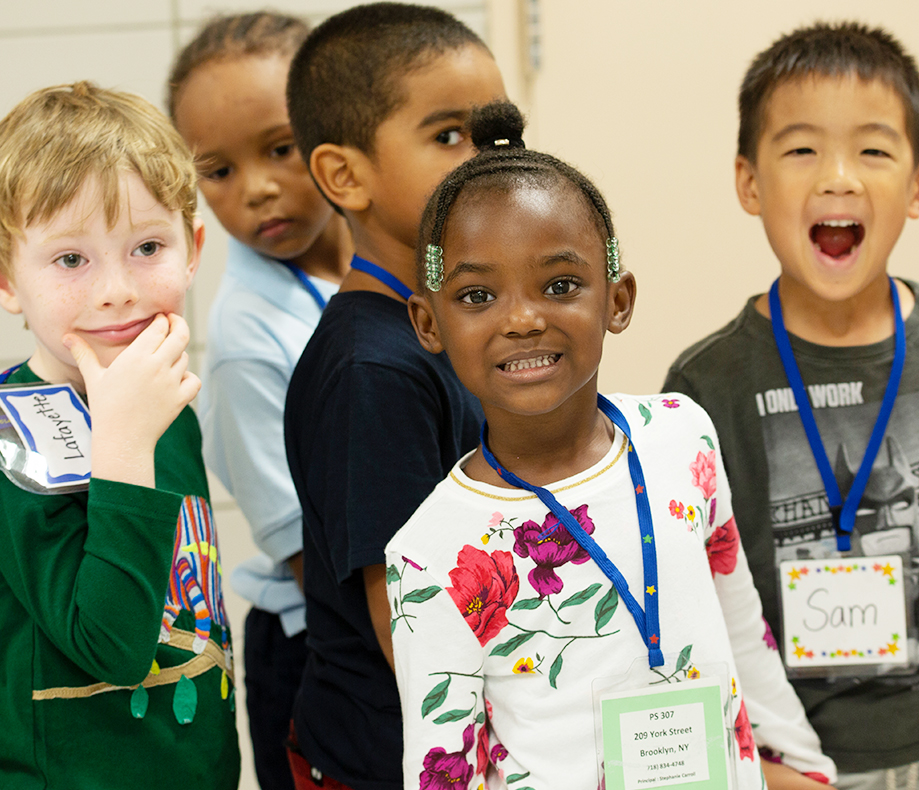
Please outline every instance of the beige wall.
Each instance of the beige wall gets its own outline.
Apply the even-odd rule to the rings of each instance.
[[[597,181],[612,206],[627,264],[639,282],[638,308],[630,330],[608,342],[601,380],[603,390],[656,391],[670,362],[682,348],[731,319],[748,295],[766,289],[778,270],[757,220],[742,213],[734,197],[733,170],[736,90],[748,60],[781,32],[816,18],[852,17],[887,26],[919,55],[919,4],[912,0],[879,0],[866,9],[864,0],[772,0],[766,16],[763,4],[718,0],[636,2],[620,0],[537,0],[542,65],[534,74],[525,64],[523,12],[532,5],[522,0],[440,0],[487,36],[504,72],[510,96],[530,112],[529,144],[570,160]],[[33,0],[27,4],[4,0],[0,31],[0,116],[31,89],[85,77],[134,91],[159,102],[166,73],[177,46],[187,40],[201,20],[214,10],[246,10],[256,5],[242,0],[149,0],[139,4],[112,0]],[[206,314],[224,264],[225,235],[206,211],[208,234],[204,263],[190,303],[194,360],[199,361],[204,346]],[[252,550],[247,528],[230,498],[217,487],[215,497],[225,567],[232,567]],[[0,369],[27,357],[32,343],[20,319],[0,313]],[[911,222],[893,257],[892,272],[919,277],[919,230]],[[284,0],[272,6],[307,13],[314,21],[354,3],[343,0]],[[244,603],[228,591],[228,602],[240,656]],[[248,755],[241,788],[255,788]],[[240,728],[245,743],[245,711],[240,704]]]

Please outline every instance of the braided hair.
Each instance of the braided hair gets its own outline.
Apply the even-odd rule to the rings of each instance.
[[[567,182],[581,194],[599,233],[608,239],[616,237],[610,211],[601,193],[589,179],[570,165],[550,155],[527,149],[522,138],[525,122],[518,108],[510,102],[498,101],[474,110],[469,121],[471,138],[478,154],[451,172],[437,188],[429,200],[423,214],[416,254],[416,267],[419,289],[425,289],[425,255],[428,245],[440,246],[451,210],[461,195],[467,195],[474,192],[509,191],[523,186],[556,187]]]

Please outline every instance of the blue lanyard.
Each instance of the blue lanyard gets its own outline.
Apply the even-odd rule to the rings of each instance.
[[[321,312],[326,308],[327,301],[319,291],[315,285],[303,270],[289,262],[281,261],[298,279],[317,304]]]
[[[636,500],[644,568],[645,602],[644,611],[632,595],[624,577],[593,538],[587,534],[567,509],[546,489],[529,484],[501,466],[487,446],[487,423],[483,423],[481,431],[481,444],[484,457],[491,467],[505,480],[515,486],[534,493],[559,521],[539,536],[540,541],[545,539],[562,523],[569,533],[590,556],[612,582],[631,613],[641,636],[648,649],[650,667],[661,666],[664,662],[660,644],[657,565],[652,518],[645,482],[637,451],[633,445],[627,420],[617,407],[601,395],[598,395],[598,407],[625,435],[629,443],[628,463]]]
[[[22,362],[8,369],[0,374],[0,384],[4,384],[13,373],[14,373],[26,363]]]
[[[389,287],[405,300],[409,299],[413,292],[403,283],[390,272],[371,262],[356,255],[352,257],[351,264],[351,268],[367,274],[373,277]]]
[[[778,290],[778,278],[772,285],[769,295],[772,329],[786,376],[794,394],[803,426],[824,485],[837,538],[837,547],[840,552],[851,551],[850,537],[854,527],[856,514],[882,441],[897,394],[905,362],[905,330],[898,293],[893,278],[889,279],[895,318],[895,352],[890,376],[875,424],[859,469],[844,503],[821,438],[784,324]]]

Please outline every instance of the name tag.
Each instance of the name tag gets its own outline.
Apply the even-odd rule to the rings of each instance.
[[[906,601],[907,587],[901,555],[893,554],[880,556],[784,561],[779,566],[783,624],[783,651],[785,663],[791,676],[807,676],[835,674],[834,670],[845,670],[845,674],[873,674],[872,669],[882,664],[889,668],[908,668]]]
[[[91,475],[91,419],[89,413],[71,385],[32,385],[0,389],[0,406],[7,419],[5,427],[12,427],[18,437],[25,454],[4,448],[3,459],[5,468],[12,468],[43,489],[52,490],[87,483]]]
[[[642,790],[691,784],[699,790],[723,790],[728,788],[727,744],[725,734],[721,687],[718,680],[701,678],[689,682],[604,695],[599,701],[606,787],[620,787],[626,790]]]

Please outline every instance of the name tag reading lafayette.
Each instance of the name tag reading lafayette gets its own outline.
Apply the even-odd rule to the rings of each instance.
[[[635,790],[693,784],[694,790],[723,790],[728,787],[726,731],[722,713],[721,689],[717,679],[700,679],[664,688],[644,688],[605,696],[600,701],[606,786]]]
[[[91,473],[91,421],[89,413],[71,385],[32,385],[0,389],[0,407],[25,448],[31,451],[24,470],[27,476],[49,489],[64,487],[89,480]]]
[[[779,568],[783,623],[783,654],[789,673],[826,674],[827,669],[849,669],[854,673],[870,665],[908,666],[906,603],[906,583],[901,555],[782,561]]]

